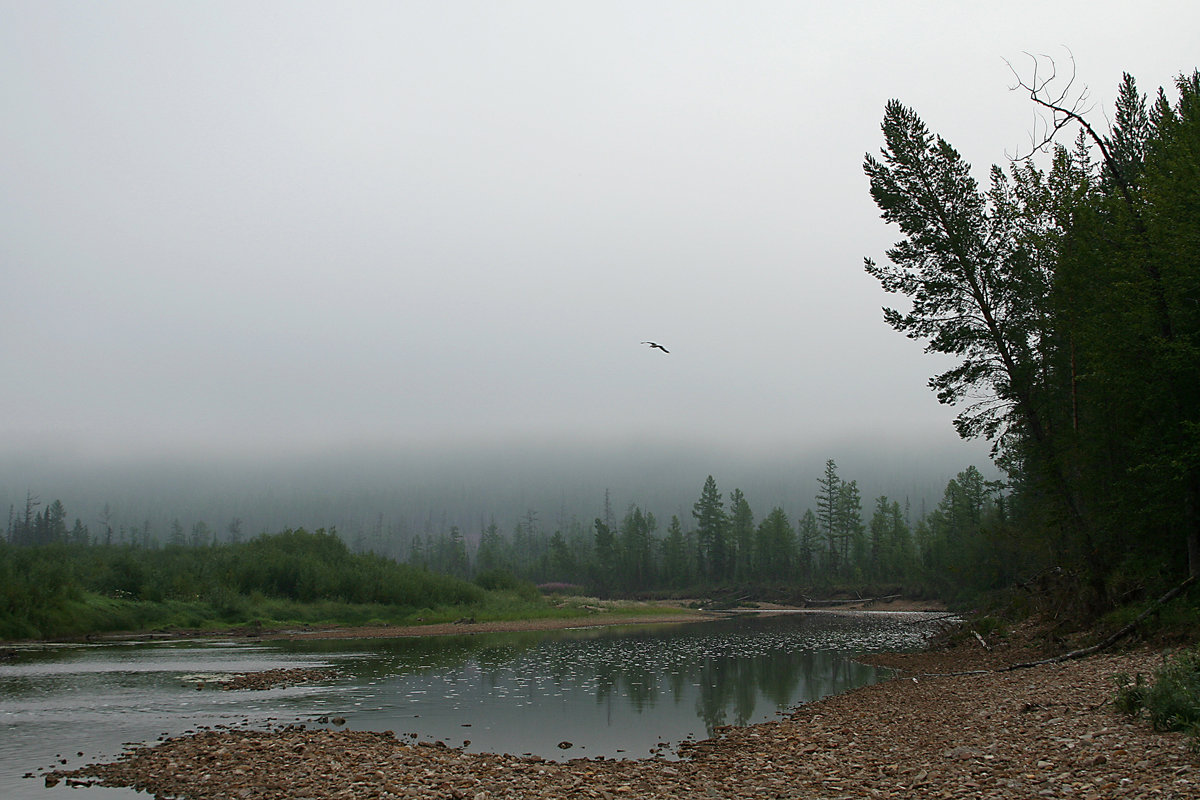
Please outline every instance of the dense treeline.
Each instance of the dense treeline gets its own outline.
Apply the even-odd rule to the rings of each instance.
[[[930,133],[915,113],[895,100],[886,106],[881,157],[867,156],[864,167],[882,217],[905,235],[887,254],[890,264],[865,263],[885,289],[908,296],[908,310],[885,309],[885,320],[909,337],[926,340],[927,351],[956,355],[960,363],[929,381],[943,403],[964,403],[955,424],[963,437],[987,437],[1011,487],[1005,531],[1023,531],[1022,538],[997,538],[976,556],[989,561],[1007,551],[1024,554],[1026,569],[1057,568],[1094,611],[1200,573],[1200,71],[1177,77],[1173,103],[1161,88],[1151,103],[1128,74],[1120,85],[1111,130],[1100,135],[1064,93],[1039,79],[1022,85],[1047,116],[1047,170],[1027,159],[991,169],[989,188],[979,188],[968,165],[948,142]],[[1071,148],[1052,142],[1055,133],[1072,128],[1080,131]]]
[[[438,573],[492,587],[513,579],[538,584],[565,584],[599,596],[710,592],[724,588],[788,587],[822,592],[839,585],[890,585],[950,597],[959,592],[965,575],[971,585],[996,585],[1009,577],[1017,561],[979,543],[998,522],[1003,503],[998,487],[972,466],[950,481],[941,504],[912,524],[910,508],[882,495],[865,510],[857,482],[841,478],[835,461],[827,461],[810,508],[795,522],[778,506],[759,516],[742,490],[735,489],[725,498],[710,475],[686,520],[674,514],[664,527],[653,513],[632,504],[618,520],[606,500],[602,515],[586,526],[576,521],[546,531],[531,510],[507,533],[493,521],[469,538],[457,527],[412,537],[401,557],[410,572],[398,575],[391,560],[374,554],[360,561],[332,534],[287,533],[239,542],[216,543],[212,536],[184,536],[180,525],[165,546],[153,538],[131,537],[123,544],[112,544],[110,530],[95,538],[80,521],[68,529],[63,504],[55,500],[42,512],[32,496],[23,514],[11,513],[7,540],[52,554],[69,553],[78,561],[90,541],[88,564],[72,566],[74,580],[87,590],[149,600],[257,592],[304,601],[334,598],[349,602],[414,604],[424,590],[411,576]]]

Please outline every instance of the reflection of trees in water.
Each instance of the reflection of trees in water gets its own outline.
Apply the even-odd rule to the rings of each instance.
[[[757,701],[760,684],[758,680],[760,670],[757,662],[770,659],[756,659],[748,663],[743,661],[735,662],[734,691],[734,698],[735,724],[744,725],[752,718]]]
[[[700,686],[696,704],[697,713],[705,722],[709,735],[719,726],[727,724],[728,715],[732,710],[733,724],[745,725],[753,719],[761,694],[777,709],[785,708],[792,704],[797,696],[797,687],[817,674],[826,675],[831,667],[837,669],[838,659],[825,654],[776,652],[745,658],[727,656],[705,659],[703,666],[691,675]]]
[[[625,689],[631,704],[639,713],[656,704],[658,693],[658,677],[655,672],[642,663],[626,669],[623,674]]]
[[[695,704],[697,715],[704,721],[710,736],[717,727],[728,724],[745,725],[753,720],[761,698],[768,701],[769,708],[781,710],[808,699],[815,699],[869,682],[877,675],[874,668],[851,661],[849,654],[827,651],[792,652],[781,650],[748,657],[732,655],[706,657],[686,671],[672,674],[669,683],[677,702],[694,684],[697,692]]]
[[[677,668],[669,672],[667,679],[671,695],[676,705],[683,701],[686,688],[690,685],[691,680],[686,670]]]
[[[732,683],[724,679],[728,674],[724,668],[726,659],[704,658],[695,676],[699,684],[699,691],[696,703],[697,715],[704,720],[708,736],[712,735],[716,727],[725,724],[726,710]]]
[[[755,621],[729,620],[710,625],[628,633],[590,631],[586,635],[500,634],[385,640],[308,642],[288,648],[299,652],[348,656],[338,663],[343,672],[360,681],[405,681],[406,676],[425,676],[448,683],[469,683],[496,697],[510,696],[534,699],[564,690],[589,692],[598,705],[627,705],[640,714],[654,708],[661,696],[669,694],[677,705],[688,698],[710,733],[729,722],[741,725],[753,720],[757,708],[782,709],[806,698],[818,698],[873,679],[874,669],[849,661],[846,653],[812,649],[825,637],[845,640],[844,629],[851,627],[835,617],[825,625],[823,620],[775,618]]]
[[[777,708],[782,708],[791,704],[798,695],[797,688],[807,675],[811,675],[816,668],[817,653],[809,652],[802,654],[779,652],[754,660],[753,665],[755,684],[767,699]]]
[[[611,702],[619,697],[624,697],[633,708],[640,713],[653,706],[657,701],[659,692],[659,679],[655,672],[644,664],[622,664],[607,661],[596,666],[593,676],[595,687],[595,697],[597,704]]]

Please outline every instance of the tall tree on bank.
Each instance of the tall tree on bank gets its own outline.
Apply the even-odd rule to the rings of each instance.
[[[621,575],[623,588],[627,590],[646,590],[655,581],[654,549],[654,535],[657,528],[657,521],[652,513],[644,513],[638,506],[632,505],[621,523],[620,537]]]
[[[890,265],[865,264],[886,290],[907,295],[912,305],[907,313],[885,308],[885,320],[908,337],[927,340],[927,351],[959,356],[959,365],[929,381],[943,403],[968,402],[955,424],[963,437],[986,436],[1013,483],[1014,507],[1046,529],[1042,542],[1057,560],[1084,566],[1095,597],[1104,603],[1110,576],[1130,566],[1144,575],[1200,574],[1200,360],[1200,72],[1176,80],[1180,100],[1172,106],[1162,90],[1150,109],[1128,74],[1121,84],[1111,135],[1102,137],[1062,95],[1052,96],[1048,80],[1021,84],[1035,102],[1055,115],[1047,146],[1057,131],[1077,122],[1081,129],[1073,151],[1055,144],[1048,175],[1026,160],[1005,172],[993,166],[989,191],[979,191],[966,164],[945,141],[930,134],[914,113],[894,101],[885,109],[883,157],[866,157],[864,167],[883,218],[899,226],[906,237],[888,252]],[[1091,150],[1101,153],[1098,168],[1091,163]]]
[[[796,547],[796,537],[788,517],[782,508],[776,506],[758,526],[755,550],[758,557],[758,565],[757,574],[763,579],[780,581],[789,579],[793,576]]]
[[[666,535],[661,544],[662,577],[667,586],[674,588],[679,588],[689,585],[693,578],[686,536],[683,531],[681,522],[677,515],[673,515],[669,524]]]
[[[865,268],[887,292],[904,294],[910,299],[910,310],[883,309],[886,322],[910,338],[926,340],[926,351],[959,357],[959,364],[929,380],[942,404],[968,403],[955,419],[955,427],[963,438],[986,437],[1001,462],[1057,501],[1059,522],[1069,528],[1085,559],[1095,557],[1083,509],[1060,456],[1059,443],[1046,415],[1053,401],[1046,383],[1045,345],[1049,334],[1049,300],[1056,255],[1049,217],[1034,213],[1029,200],[1043,175],[1030,165],[1014,171],[1012,180],[998,167],[991,168],[991,190],[985,194],[972,176],[970,165],[943,139],[932,134],[914,112],[897,101],[888,102],[882,126],[885,142],[880,159],[868,154],[863,162],[871,193],[885,221],[898,225],[905,238],[887,251],[888,264],[865,259]]]

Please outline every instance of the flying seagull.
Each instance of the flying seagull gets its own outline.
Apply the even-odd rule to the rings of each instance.
[[[662,345],[655,342],[649,341],[643,341],[642,344],[649,345],[652,349],[655,348],[662,350],[665,353],[669,353],[670,351]]]

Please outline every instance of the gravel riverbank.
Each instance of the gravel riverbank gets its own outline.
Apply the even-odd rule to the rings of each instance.
[[[1129,720],[1111,708],[1115,675],[1152,672],[1162,654],[1146,649],[1021,670],[967,675],[943,674],[998,667],[1027,659],[1028,653],[990,651],[965,647],[937,653],[880,655],[870,660],[903,670],[896,679],[800,707],[784,719],[759,725],[721,730],[719,737],[685,747],[680,760],[577,759],[559,762],[513,756],[470,753],[432,743],[399,740],[389,732],[287,728],[270,731],[210,730],[131,750],[117,761],[50,775],[47,782],[132,786],[160,795],[205,800],[391,798],[691,798],[1113,798],[1200,798],[1200,757],[1189,750],[1184,735],[1155,733],[1145,721]]]

